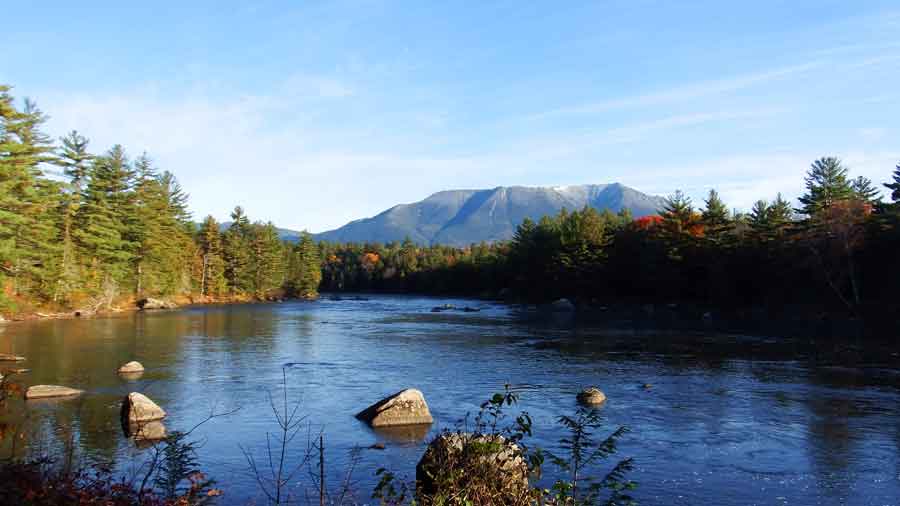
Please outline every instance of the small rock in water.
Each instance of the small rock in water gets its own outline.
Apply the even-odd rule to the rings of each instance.
[[[553,312],[571,312],[575,311],[575,307],[573,303],[567,299],[562,298],[555,301],[551,304],[551,308]]]
[[[122,374],[126,374],[143,372],[144,368],[142,364],[136,361],[131,361],[118,368],[118,373]]]
[[[378,442],[375,443],[368,448],[372,449],[381,450],[385,450],[386,447],[384,443]]]
[[[648,390],[652,389],[653,385],[649,383],[646,383],[642,385],[642,387],[643,389]]]
[[[159,299],[149,298],[144,298],[136,302],[137,307],[138,307],[142,310],[169,309],[173,309],[177,308],[177,304],[173,302]]]
[[[166,412],[154,402],[144,395],[136,392],[132,392],[122,400],[121,415],[124,425],[125,421],[133,423],[146,422],[160,420],[167,416]]]
[[[373,427],[425,424],[431,424],[433,420],[422,392],[416,389],[405,389],[378,402],[358,413],[355,417],[368,423]]]
[[[0,361],[22,361],[26,360],[25,357],[9,354],[4,353],[0,353]]]
[[[25,394],[25,400],[35,399],[76,396],[83,393],[84,391],[67,387],[54,385],[36,385],[28,388]]]
[[[577,400],[581,403],[587,405],[599,405],[606,401],[606,395],[600,390],[594,387],[590,387],[581,391],[577,396]]]

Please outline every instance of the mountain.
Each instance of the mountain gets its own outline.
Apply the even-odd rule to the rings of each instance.
[[[645,194],[619,183],[604,185],[583,185],[560,187],[500,187],[484,190],[456,190],[439,192],[417,203],[397,205],[373,217],[353,221],[337,229],[314,235],[316,239],[337,242],[378,242],[401,241],[407,236],[415,242],[423,244],[443,244],[460,246],[482,241],[508,240],[512,237],[517,226],[527,217],[536,221],[545,215],[556,214],[563,208],[572,210],[590,206],[599,210],[608,209],[616,213],[626,207],[637,217],[656,213],[663,205],[663,198]]]
[[[299,241],[303,232],[294,230],[276,227],[276,231],[280,239],[292,242],[299,242]],[[219,230],[223,233],[229,229],[232,223],[233,222],[228,221],[219,224]],[[199,223],[197,225],[198,229],[203,224]]]

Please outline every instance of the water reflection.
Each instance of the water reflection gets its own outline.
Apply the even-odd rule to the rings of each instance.
[[[301,406],[310,434],[326,431],[333,483],[342,481],[351,449],[387,442],[384,452],[364,452],[355,479],[363,492],[376,481],[367,470],[385,466],[402,474],[411,472],[429,436],[456,425],[490,395],[510,383],[521,395],[520,406],[536,420],[533,445],[555,450],[562,435],[555,418],[576,409],[575,393],[587,385],[598,385],[609,398],[602,412],[610,427],[627,424],[633,431],[622,443],[622,451],[638,461],[639,499],[648,504],[698,504],[714,496],[718,504],[793,503],[896,504],[900,495],[900,412],[900,368],[882,359],[891,353],[861,353],[851,365],[834,361],[838,353],[819,353],[807,342],[655,329],[649,325],[585,324],[577,318],[558,323],[534,310],[459,300],[405,297],[375,297],[365,300],[191,308],[183,311],[127,314],[116,318],[12,323],[0,327],[0,350],[27,356],[27,362],[2,366],[29,368],[33,372],[13,378],[22,388],[36,384],[59,384],[87,391],[79,399],[33,404],[14,398],[0,415],[0,455],[59,454],[71,443],[85,456],[127,467],[153,434],[193,428],[215,407],[220,411],[240,407],[236,414],[204,424],[195,435],[204,441],[200,463],[213,477],[228,478],[228,497],[238,503],[254,498],[256,484],[246,475],[240,446],[261,452],[274,425],[270,399],[284,395]],[[373,430],[352,417],[359,409],[408,386],[425,392],[435,424]],[[170,414],[165,423],[153,428],[122,427],[119,415],[120,400],[131,390],[147,394]],[[136,377],[115,374],[120,365],[131,360],[142,362],[146,372]],[[477,305],[482,311],[430,313],[430,308],[444,304]],[[287,375],[287,390],[281,389],[282,374]]]

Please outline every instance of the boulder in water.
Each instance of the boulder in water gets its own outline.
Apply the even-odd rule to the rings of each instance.
[[[153,441],[167,438],[167,431],[165,425],[160,421],[150,421],[137,423],[131,422],[122,424],[127,437],[132,437],[137,441]]]
[[[355,417],[368,423],[373,427],[395,426],[425,424],[431,424],[433,420],[422,392],[416,389],[405,389],[378,402],[358,413]]]
[[[144,395],[136,392],[132,392],[123,399],[121,410],[121,415],[123,423],[139,423],[160,420],[167,416],[166,412],[154,402]]]
[[[118,368],[118,374],[131,374],[143,372],[144,368],[142,364],[136,361],[131,361]]]
[[[473,483],[493,488],[492,493],[509,498],[519,498],[528,491],[528,467],[520,447],[500,435],[477,435],[469,433],[448,432],[439,436],[431,443],[416,467],[417,496],[424,501],[442,491],[440,482],[443,477],[460,476],[452,486],[464,488]],[[508,501],[498,500],[499,505]]]
[[[565,298],[561,298],[553,302],[551,306],[552,311],[557,312],[571,312],[575,311],[575,307],[572,302]]]
[[[83,393],[84,391],[67,387],[54,385],[36,385],[29,387],[26,391],[25,396],[25,400],[76,396]]]
[[[145,298],[137,301],[136,303],[137,307],[143,310],[173,309],[177,308],[177,304],[173,302],[159,299],[149,298]]]
[[[581,403],[587,405],[600,405],[606,401],[606,396],[602,391],[594,387],[589,387],[578,393],[577,400]]]

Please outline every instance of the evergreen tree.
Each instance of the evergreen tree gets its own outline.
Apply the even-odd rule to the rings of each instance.
[[[792,223],[794,216],[794,210],[789,202],[783,198],[782,194],[779,192],[769,209],[771,223],[776,227],[782,229]]]
[[[250,260],[249,242],[250,236],[250,223],[242,207],[236,206],[230,216],[232,221],[228,229],[223,236],[223,256],[225,263],[225,275],[229,289],[232,294],[245,293],[251,290],[249,266]]]
[[[884,186],[892,191],[891,196],[892,201],[896,204],[900,203],[900,163],[898,163],[894,171],[893,176],[893,183],[885,183]]]
[[[807,193],[799,198],[802,207],[796,211],[811,217],[839,201],[854,197],[854,191],[847,177],[847,170],[838,158],[826,157],[815,161],[808,171],[805,180]]]
[[[294,263],[292,267],[290,286],[292,295],[303,298],[315,298],[322,279],[322,263],[319,249],[308,232],[303,231],[299,241],[293,250]]]
[[[206,296],[218,296],[224,294],[227,288],[225,277],[225,264],[223,256],[221,235],[218,222],[211,216],[207,216],[202,225],[198,235],[199,251],[202,257],[202,266],[200,286],[200,294]]]
[[[270,290],[280,287],[284,284],[284,280],[282,243],[275,227],[271,222],[264,224],[257,222],[250,227],[250,247],[249,270],[251,274],[251,290],[257,298],[264,298]]]
[[[707,197],[704,202],[705,206],[701,216],[701,222],[704,227],[706,235],[714,240],[718,240],[731,226],[730,214],[728,209],[716,190],[711,189]]]
[[[84,190],[84,185],[87,179],[94,156],[88,152],[89,140],[73,130],[67,136],[60,138],[61,145],[57,152],[54,163],[63,169],[63,173],[68,179],[68,183],[64,185],[59,208],[59,224],[58,237],[61,249],[60,268],[60,275],[57,290],[54,296],[54,301],[67,300],[70,294],[76,290],[79,284],[81,275],[78,265],[74,235],[75,220]]]
[[[22,112],[16,109],[9,87],[0,85],[0,285],[0,291],[8,290],[17,295],[33,295],[44,297],[53,290],[56,274],[53,213],[57,188],[55,184],[44,178],[40,165],[52,159],[49,154],[53,149],[49,139],[40,129],[47,117],[28,99]]]
[[[130,242],[134,244],[133,262],[135,282],[135,295],[143,298],[146,287],[152,287],[149,291],[154,295],[167,295],[190,289],[187,268],[192,242],[191,233],[194,225],[186,226],[189,216],[186,207],[186,196],[174,176],[168,172],[159,174],[145,153],[135,161],[134,167],[136,175],[133,203],[133,214],[127,221],[127,235]]]
[[[116,145],[105,155],[95,158],[91,166],[81,205],[76,216],[76,226],[74,236],[82,256],[87,262],[87,284],[90,291],[96,295],[102,295],[101,302],[109,305],[129,278],[129,265],[133,256],[134,244],[128,240],[130,216],[133,211],[130,190],[133,182],[134,174],[121,146]]]
[[[874,185],[871,180],[863,176],[859,176],[851,181],[851,188],[856,199],[872,204],[876,204],[880,199],[880,192]]]

